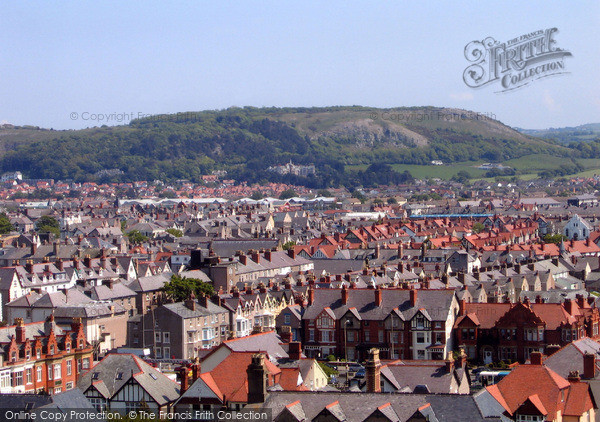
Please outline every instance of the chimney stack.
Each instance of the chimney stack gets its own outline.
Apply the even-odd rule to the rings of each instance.
[[[344,285],[341,290],[341,300],[343,305],[347,305],[348,301],[348,298],[349,294],[346,285]]]
[[[596,369],[595,358],[594,354],[586,353],[585,353],[583,357],[583,364],[584,368],[583,373],[583,378],[588,379],[594,379],[596,376]]]
[[[375,290],[375,305],[379,307],[382,303],[382,291],[378,285]]]
[[[308,295],[308,305],[312,305],[314,302],[314,289],[311,287],[309,287],[307,291]]]
[[[416,289],[412,289],[409,291],[410,297],[410,306],[412,307],[416,306],[417,298],[417,291]]]
[[[23,318],[17,318],[16,317],[15,322],[16,328],[15,326],[16,339],[17,343],[23,343],[26,341],[25,328]]]
[[[264,361],[265,361],[265,354],[261,353],[253,354],[251,364],[247,367],[248,387],[248,404],[260,403],[264,403],[267,393],[267,385],[268,377]]]
[[[291,360],[300,360],[301,356],[301,343],[296,341],[289,343],[288,355]]]
[[[366,373],[366,388],[368,393],[376,393],[381,392],[380,377],[380,371],[381,365],[379,357],[379,349],[375,348],[369,349],[369,358],[365,365]]]
[[[179,374],[181,385],[181,389],[180,393],[186,392],[189,387],[188,370],[188,368],[184,366],[183,366],[179,368]]]
[[[189,310],[195,311],[196,307],[196,298],[194,292],[191,292],[191,293],[188,299],[186,299],[185,304],[186,308],[191,309]]]
[[[542,365],[542,353],[540,352],[532,352],[530,355],[530,361],[531,365]]]

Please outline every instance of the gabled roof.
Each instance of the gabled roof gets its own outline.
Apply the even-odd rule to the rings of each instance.
[[[159,406],[172,402],[179,397],[179,385],[151,366],[136,356],[129,354],[119,354],[113,353],[108,355],[91,369],[81,376],[78,386],[84,392],[93,385],[96,389],[108,399],[112,398],[132,378],[154,399]]]

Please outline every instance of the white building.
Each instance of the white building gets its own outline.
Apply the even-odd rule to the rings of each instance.
[[[592,230],[592,226],[578,215],[576,213],[568,222],[563,228],[562,234],[569,239],[576,240],[583,240],[588,238]]]

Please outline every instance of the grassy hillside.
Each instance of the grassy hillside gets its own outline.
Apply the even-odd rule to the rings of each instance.
[[[157,116],[133,121],[129,125],[70,131],[54,131],[23,128],[0,129],[0,165],[3,171],[21,170],[28,177],[72,178],[78,180],[94,180],[93,174],[104,169],[119,169],[126,173],[110,180],[199,179],[201,175],[218,169],[227,170],[232,177],[252,182],[284,181],[316,187],[397,182],[407,179],[406,170],[438,160],[448,163],[466,162],[465,167],[476,176],[480,175],[468,163],[511,160],[533,154],[548,154],[554,157],[572,154],[570,149],[552,142],[522,134],[495,120],[464,110],[423,107],[384,109],[361,107],[297,108],[248,108]],[[298,164],[315,164],[318,175],[305,178],[278,175],[266,169],[270,166],[283,164],[291,160]]]

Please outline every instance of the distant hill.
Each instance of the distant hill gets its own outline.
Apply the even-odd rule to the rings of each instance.
[[[496,162],[541,153],[563,156],[570,154],[570,150],[553,142],[516,131],[500,122],[466,110],[426,107],[382,109],[355,106],[318,108],[232,108],[220,111],[206,111],[154,116],[133,121],[128,125],[64,131],[43,130],[31,127],[17,128],[0,128],[0,165],[3,171],[21,170],[27,177],[85,180],[93,180],[99,173],[109,180],[189,179],[195,181],[214,170],[227,170],[230,177],[251,182],[282,181],[317,187],[395,182],[406,181],[411,175],[391,171],[392,164],[429,164],[433,159],[447,163],[482,160]],[[280,165],[291,161],[296,164],[315,164],[317,175],[304,177],[280,175],[267,170],[269,166]],[[367,165],[366,170],[348,171],[347,165]],[[102,170],[118,169],[124,172],[109,177]]]
[[[517,128],[518,131],[526,135],[553,140],[562,144],[567,144],[571,142],[582,142],[599,141],[600,139],[600,123],[592,123],[574,127],[552,128],[538,130],[532,129],[523,129]]]

